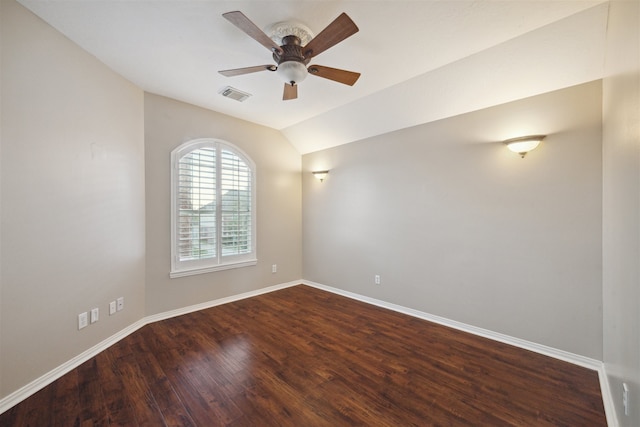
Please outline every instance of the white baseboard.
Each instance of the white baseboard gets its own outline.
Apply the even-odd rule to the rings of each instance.
[[[618,427],[618,423],[607,377],[603,362],[561,350],[513,337],[405,307],[361,295],[329,286],[305,280],[299,280],[264,288],[161,313],[145,317],[92,347],[0,400],[0,415],[6,411],[106,349],[142,327],[148,324],[197,311],[240,300],[302,284],[415,317],[528,350],[597,371],[599,376],[607,422],[610,427]]]
[[[302,280],[303,284],[353,299],[408,315],[479,336],[551,357],[589,369],[594,370],[598,373],[608,427],[619,427],[605,369],[604,363],[601,361],[529,341],[499,333],[467,324],[424,312],[365,296],[307,280]]]
[[[37,392],[106,349],[144,326],[148,324],[200,310],[282,289],[300,284],[303,281],[294,281],[287,283],[268,287],[236,295],[178,309],[146,317],[125,328],[113,335],[29,383],[0,400],[0,415]]]
[[[405,314],[462,331],[525,349],[594,370],[598,370],[603,363],[600,361],[528,341],[502,334],[449,319],[391,303],[321,284],[303,280],[302,283],[323,290],[360,301]]]
[[[615,408],[608,377],[605,367],[603,362],[601,369],[598,369],[598,373],[600,382],[601,390],[605,412],[607,420],[607,425],[610,427],[618,427],[619,425],[617,414]]]
[[[139,329],[146,324],[143,319],[127,327],[71,359],[17,390],[0,400],[0,414],[1,414],[45,387],[117,342]]]
[[[279,290],[298,285],[302,283],[302,280],[285,283],[264,288],[210,301],[173,310],[149,316],[144,319],[146,324],[148,324],[182,315],[197,311],[240,300]]]

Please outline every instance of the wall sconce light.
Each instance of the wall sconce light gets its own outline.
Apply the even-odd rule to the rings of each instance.
[[[315,178],[319,180],[321,183],[326,177],[326,175],[330,172],[327,170],[324,170],[320,171],[314,171],[312,172]]]
[[[510,150],[516,153],[520,154],[521,157],[524,158],[526,154],[536,148],[539,144],[546,136],[544,135],[530,135],[532,136],[527,136],[509,139],[504,141],[504,142]]]

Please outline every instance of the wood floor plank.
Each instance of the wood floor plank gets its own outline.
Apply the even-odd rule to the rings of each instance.
[[[136,426],[135,416],[126,396],[123,393],[125,378],[122,377],[118,368],[119,361],[117,357],[124,343],[122,341],[117,343],[110,348],[95,357],[97,374],[101,385],[102,395],[105,401],[104,404],[109,417],[109,425],[114,426]]]
[[[92,358],[77,368],[77,375],[80,380],[77,383],[77,390],[81,415],[80,422],[81,425],[90,425],[98,427],[109,425],[109,414],[105,405],[105,400],[102,394],[101,380],[98,375],[98,371],[96,359]]]
[[[48,425],[50,422],[49,414],[43,412],[40,408],[49,408],[53,406],[54,396],[54,387],[49,385],[36,393],[26,401],[23,410],[16,413],[13,425],[20,426],[37,426]]]
[[[152,391],[163,419],[167,426],[183,427],[192,427],[196,425],[181,401],[175,390],[155,356],[154,352],[149,348],[141,334],[137,334],[133,337],[135,340],[133,347],[137,363],[141,371],[148,382],[150,390]]]
[[[157,404],[154,390],[151,390],[143,372],[140,369],[136,362],[135,356],[128,354],[119,359],[117,368],[123,381],[123,387],[122,392],[132,409],[137,424],[141,426],[166,426],[165,422]]]
[[[78,384],[78,370],[73,370],[56,381],[52,384],[54,396],[54,402],[57,402],[52,406],[51,426],[58,427],[79,427],[81,422],[79,414],[83,412],[80,406],[80,402]]]
[[[597,373],[569,363],[302,285],[300,285],[147,325],[0,416],[0,427],[33,425],[208,426],[406,426],[606,426]]]

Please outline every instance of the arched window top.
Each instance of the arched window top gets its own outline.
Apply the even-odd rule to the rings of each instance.
[[[187,141],[172,151],[171,159],[172,169],[172,258],[171,277],[176,277],[256,264],[255,169],[253,161],[239,148],[225,141],[209,138]]]
[[[186,153],[203,147],[210,147],[217,144],[221,148],[233,153],[242,160],[253,170],[255,169],[255,165],[253,161],[242,149],[231,143],[220,139],[212,138],[199,138],[184,142],[172,151],[172,160],[175,155],[182,156]]]

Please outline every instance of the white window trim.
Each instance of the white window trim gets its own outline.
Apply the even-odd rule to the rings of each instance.
[[[175,148],[171,153],[171,269],[169,274],[170,278],[175,278],[231,269],[257,265],[257,225],[256,170],[255,163],[245,152],[233,144],[223,140],[212,138],[201,138],[188,141]],[[178,217],[177,208],[178,180],[176,175],[180,159],[185,153],[201,148],[200,147],[215,146],[218,154],[223,146],[238,155],[251,169],[251,200],[252,204],[251,215],[251,231],[252,253],[235,256],[222,257],[221,251],[218,251],[218,255],[215,259],[197,260],[189,262],[179,262],[177,252],[177,223]],[[216,173],[219,178],[220,168],[216,166]],[[222,223],[218,220],[217,225]]]

